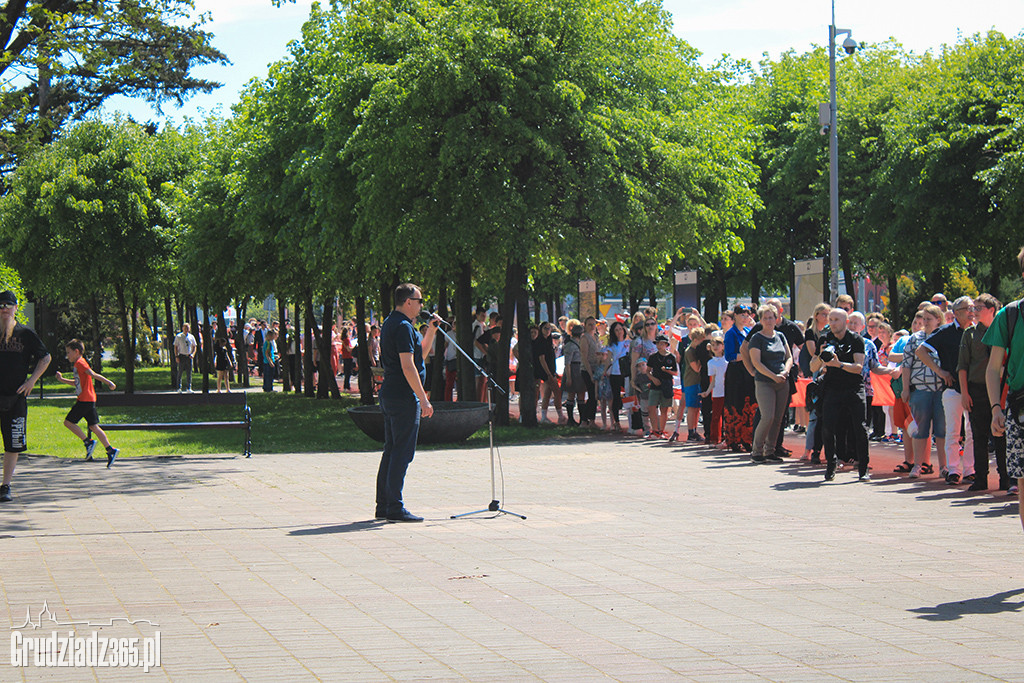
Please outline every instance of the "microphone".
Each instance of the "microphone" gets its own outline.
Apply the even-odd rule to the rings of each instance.
[[[436,322],[438,326],[444,325],[450,330],[452,326],[448,322],[440,318],[436,313],[430,311],[422,310],[418,313],[417,319],[422,322]]]

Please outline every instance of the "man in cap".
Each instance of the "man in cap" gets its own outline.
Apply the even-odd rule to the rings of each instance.
[[[17,322],[16,317],[18,302],[15,294],[9,290],[0,293],[0,430],[4,444],[4,453],[2,483],[0,487],[0,502],[11,502],[11,482],[19,454],[26,450],[27,397],[50,363],[51,357],[44,344],[34,330]],[[29,377],[29,370],[34,361],[34,369]]]

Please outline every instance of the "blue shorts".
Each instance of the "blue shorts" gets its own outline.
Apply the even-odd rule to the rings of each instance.
[[[683,391],[685,400],[685,408],[699,408],[701,405],[700,389],[699,385],[691,385],[683,387]]]
[[[945,416],[942,401],[942,391],[911,390],[908,403],[918,430],[914,433],[913,438],[920,439],[925,439],[931,436],[936,439],[945,439]]]

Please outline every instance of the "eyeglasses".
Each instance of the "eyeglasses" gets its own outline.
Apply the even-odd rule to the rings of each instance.
[[[969,306],[969,310],[972,310],[976,312],[980,312],[991,307],[984,304],[978,304],[970,307]]]
[[[410,297],[406,300],[418,302],[422,303],[425,300],[422,298],[418,298]]]
[[[0,310],[11,309],[12,309],[16,308],[16,304],[8,303],[0,303]]]
[[[647,322],[646,324],[645,322],[645,327],[652,327],[657,326],[657,323],[655,322]]]

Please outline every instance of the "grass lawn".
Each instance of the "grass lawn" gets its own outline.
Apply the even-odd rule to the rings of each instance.
[[[254,457],[263,454],[313,452],[380,452],[381,444],[364,435],[345,411],[358,403],[357,399],[345,396],[340,400],[316,400],[295,394],[256,392],[247,394],[253,417],[252,437]],[[173,455],[235,453],[241,456],[244,437],[241,429],[228,430],[142,431],[111,431],[108,435],[114,446],[121,449],[121,457],[144,455]],[[43,388],[45,399],[29,401],[28,438],[30,452],[65,457],[84,457],[83,445],[62,425],[65,415],[74,402],[73,389],[48,377]],[[240,409],[229,406],[193,406],[182,408],[104,408],[102,388],[98,393],[98,406],[101,422],[180,422],[241,419]],[[547,424],[534,429],[515,425],[495,428],[495,444],[502,445],[595,436],[600,432]],[[136,390],[166,390],[169,385],[169,368],[147,368],[136,371]],[[488,433],[486,427],[461,444],[422,446],[423,450],[443,448],[488,448]],[[107,367],[103,374],[123,387],[124,371]],[[194,375],[193,387],[201,387],[201,376]],[[51,398],[58,394],[68,398]]]

